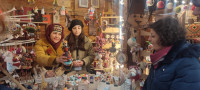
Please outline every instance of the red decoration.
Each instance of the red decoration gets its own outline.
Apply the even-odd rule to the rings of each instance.
[[[165,7],[165,3],[163,1],[159,1],[157,4],[157,8],[161,9]]]
[[[43,15],[43,22],[50,23],[51,22],[50,19],[50,15]]]

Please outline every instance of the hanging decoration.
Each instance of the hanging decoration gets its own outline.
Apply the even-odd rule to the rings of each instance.
[[[34,7],[34,13],[38,13],[38,7],[36,7],[38,6]]]
[[[29,5],[30,4],[34,4],[35,2],[35,0],[28,0]]]
[[[153,0],[148,0],[146,2],[148,7],[149,6],[153,6],[153,5],[155,1]]]
[[[175,12],[177,13],[181,12],[181,7],[179,6],[175,8]]]
[[[66,11],[64,6],[63,5],[60,9],[60,15],[65,15],[66,14],[65,11]]]
[[[170,0],[167,5],[167,9],[173,9],[173,4]]]
[[[159,1],[157,4],[157,8],[159,9],[163,9],[165,6],[165,5],[164,1]]]
[[[95,12],[95,8],[91,7],[88,9],[89,16],[91,20],[93,20],[94,12]]]
[[[44,5],[41,10],[41,14],[44,15],[45,13]]]

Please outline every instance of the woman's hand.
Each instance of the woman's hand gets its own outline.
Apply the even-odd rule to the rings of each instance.
[[[75,67],[79,67],[83,66],[84,62],[81,60],[76,60],[78,61],[73,61],[73,66]]]
[[[59,56],[61,57],[57,57],[56,60],[57,63],[61,63],[65,65],[67,66],[71,66],[70,65],[66,65],[67,64],[63,63],[68,61],[67,57],[63,56]]]
[[[46,78],[52,77],[56,76],[56,73],[52,70],[48,70],[45,75]]]

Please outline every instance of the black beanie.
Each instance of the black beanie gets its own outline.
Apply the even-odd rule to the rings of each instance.
[[[84,26],[81,20],[76,19],[72,20],[72,21],[70,25],[71,26],[67,28],[69,29],[67,30],[72,31],[72,28],[76,25],[80,25],[83,29]]]

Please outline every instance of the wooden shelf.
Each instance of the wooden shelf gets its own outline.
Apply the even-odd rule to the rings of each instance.
[[[115,27],[108,27],[108,29],[107,27],[105,31],[102,30],[102,33],[119,33],[120,31],[120,29]]]
[[[33,39],[29,39],[31,40],[11,40],[7,42],[3,43],[0,43],[0,46],[7,46],[18,45],[23,44],[37,42]]]
[[[49,23],[43,22],[31,22],[21,21],[18,23],[30,23],[39,24],[43,24],[47,25]]]

